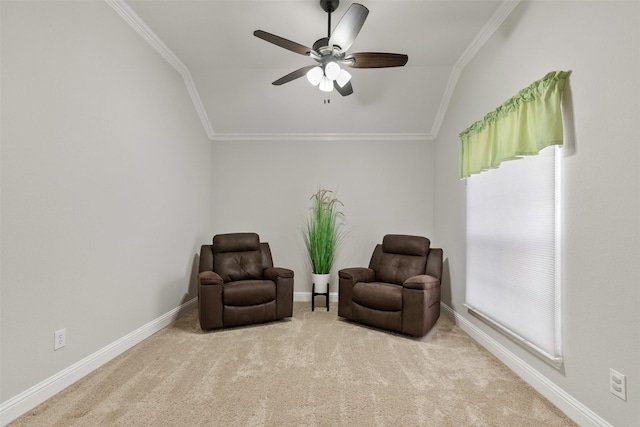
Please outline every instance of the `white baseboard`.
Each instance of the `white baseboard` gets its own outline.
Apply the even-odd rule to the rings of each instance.
[[[132,347],[165,327],[175,320],[179,313],[197,302],[197,298],[194,298],[132,332],[98,351],[81,360],[14,397],[0,404],[0,424],[4,426],[77,381]]]
[[[537,391],[556,406],[580,426],[607,427],[614,427],[603,419],[529,365],[464,317],[442,302],[441,307],[446,315],[454,320],[456,324],[481,345],[496,357]]]

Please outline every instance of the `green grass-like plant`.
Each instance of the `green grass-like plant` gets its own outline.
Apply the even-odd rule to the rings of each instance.
[[[313,204],[306,225],[306,231],[304,238],[312,269],[312,273],[317,274],[329,274],[330,272],[336,251],[342,237],[342,232],[341,227],[342,223],[339,219],[344,216],[339,210],[339,206],[345,206],[337,198],[333,197],[332,191],[324,189],[320,189],[311,198]]]

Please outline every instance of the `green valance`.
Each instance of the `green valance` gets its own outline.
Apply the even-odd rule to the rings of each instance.
[[[541,79],[533,83],[461,133],[460,177],[465,178],[473,174],[499,167],[501,162],[519,158],[524,155],[535,155],[542,149],[551,145],[563,145],[563,128],[561,110],[561,99],[566,77],[570,73],[563,71],[553,71]]]

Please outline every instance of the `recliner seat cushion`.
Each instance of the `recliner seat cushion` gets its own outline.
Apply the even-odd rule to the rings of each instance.
[[[374,282],[367,283],[359,282],[354,285],[353,290],[352,301],[364,307],[382,311],[402,311],[402,287],[394,284]]]
[[[223,304],[233,306],[250,306],[268,303],[276,299],[276,286],[274,282],[267,280],[244,280],[226,284],[223,287]]]

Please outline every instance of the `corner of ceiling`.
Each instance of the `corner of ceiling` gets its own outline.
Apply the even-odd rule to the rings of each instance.
[[[105,0],[131,27],[161,55],[182,77],[184,81],[199,118],[209,139],[214,140],[214,132],[203,104],[189,70],[180,60],[132,9],[124,0]]]
[[[437,137],[461,72],[480,49],[506,19],[521,0],[504,0],[469,45],[463,52],[454,65],[442,98],[430,133],[434,139]]]

